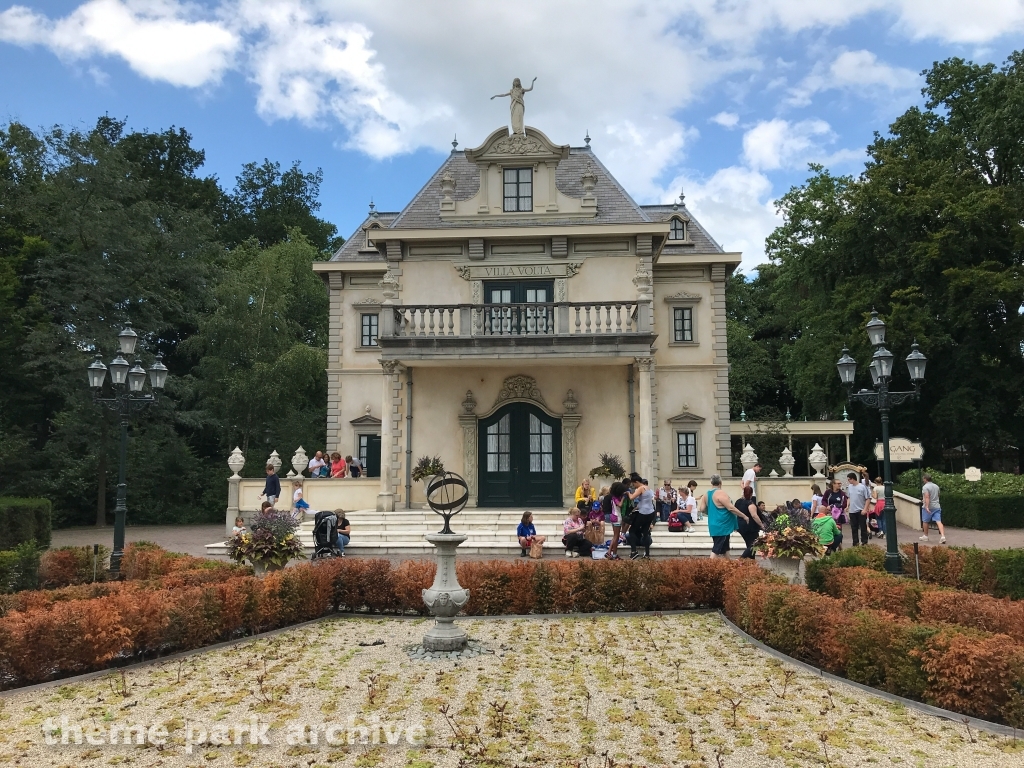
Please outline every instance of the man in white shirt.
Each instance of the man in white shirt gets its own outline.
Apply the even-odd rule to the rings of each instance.
[[[753,500],[756,506],[757,499],[756,490],[756,483],[757,475],[761,469],[761,465],[758,463],[751,468],[745,471],[741,481],[741,496],[742,494],[742,489],[750,487],[753,494]]]
[[[326,462],[324,460],[322,451],[317,451],[314,457],[308,463],[308,469],[310,473],[310,477],[314,478],[319,476],[320,469],[325,466]]]
[[[849,472],[847,476],[848,482],[846,492],[849,499],[849,514],[852,533],[852,546],[860,544],[867,545],[868,541],[867,515],[871,494],[871,490],[868,483],[866,470],[862,470],[862,478],[854,472]]]

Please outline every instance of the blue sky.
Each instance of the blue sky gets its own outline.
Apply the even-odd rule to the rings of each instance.
[[[527,121],[557,142],[579,145],[588,129],[596,152],[640,203],[672,200],[683,186],[689,207],[728,250],[742,250],[748,272],[763,260],[763,240],[776,223],[772,201],[806,176],[807,162],[821,162],[837,172],[856,173],[863,165],[865,144],[908,106],[921,103],[919,71],[948,56],[1000,63],[1024,42],[1024,2],[931,0],[818,2],[807,0],[516,2],[336,2],[329,0],[227,0],[215,3],[183,3],[176,0],[97,0],[8,4],[0,1],[0,118],[39,127],[58,124],[88,126],[102,113],[124,118],[135,128],[186,127],[207,154],[207,169],[229,185],[243,162],[265,158],[323,168],[322,213],[347,236],[362,220],[371,196],[380,210],[401,209],[444,157],[456,132],[462,147],[473,146],[508,119],[507,99],[490,101],[516,77],[539,80],[527,99]]]

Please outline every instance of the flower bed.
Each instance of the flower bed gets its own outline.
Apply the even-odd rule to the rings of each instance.
[[[665,610],[699,607],[719,608],[750,635],[787,654],[860,683],[982,718],[1024,725],[1024,604],[924,585],[862,568],[827,568],[823,587],[835,596],[789,585],[752,562],[694,558],[613,563],[604,561],[462,562],[457,577],[472,594],[464,612],[469,615]],[[363,610],[380,613],[425,613],[420,592],[434,580],[434,563],[407,561],[395,566],[384,560],[355,558],[304,563],[259,579],[200,569],[185,570],[145,580],[16,594],[21,602],[0,619],[0,687],[14,687],[176,650],[189,649],[317,618],[333,612]]]

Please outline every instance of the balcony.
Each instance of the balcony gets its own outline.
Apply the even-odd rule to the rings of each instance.
[[[439,364],[450,360],[466,366],[475,360],[492,364],[495,358],[549,358],[584,357],[596,362],[610,362],[636,356],[649,356],[655,336],[651,329],[650,301],[626,301],[428,305],[383,305],[378,344],[383,351],[382,359],[433,361]]]

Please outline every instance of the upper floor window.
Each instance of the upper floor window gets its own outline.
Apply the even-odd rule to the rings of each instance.
[[[380,224],[371,224],[365,231],[365,250],[373,250],[372,238],[377,232],[375,231],[381,229]]]
[[[361,315],[361,346],[365,347],[376,346],[378,334],[378,314],[372,313],[365,313]]]
[[[690,307],[677,307],[673,309],[673,340],[676,342],[691,342],[694,340],[693,335],[693,309]]]
[[[532,168],[505,168],[503,172],[504,188],[504,200],[503,211],[508,212],[514,212],[519,211],[532,212],[533,208],[532,195]]]
[[[669,240],[677,241],[686,240],[686,229],[685,224],[680,218],[672,218],[670,224]]]

